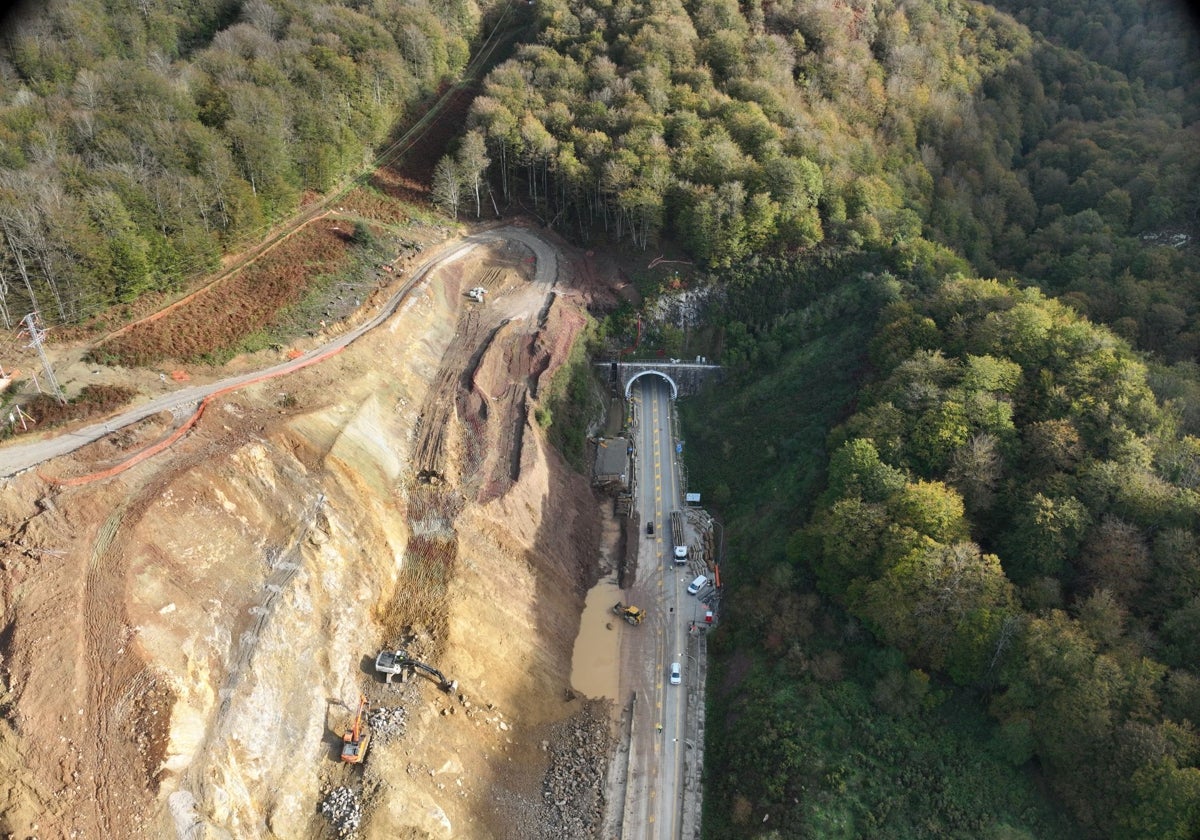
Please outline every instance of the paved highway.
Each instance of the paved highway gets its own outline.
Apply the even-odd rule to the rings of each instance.
[[[623,836],[648,840],[674,840],[679,836],[687,685],[690,678],[686,653],[686,598],[686,568],[673,566],[669,514],[680,507],[682,495],[675,459],[675,445],[672,433],[670,387],[661,377],[651,375],[637,378],[632,389],[637,423],[637,502],[641,516],[643,544],[639,553],[639,578],[658,590],[659,596],[652,613],[657,640],[646,702],[639,702],[639,729],[657,733],[650,750],[643,747],[634,762],[638,772],[629,784],[644,788],[634,800],[645,804],[641,814],[629,814]],[[682,663],[684,685],[670,685],[669,670],[672,662]],[[654,524],[654,535],[647,535],[647,523]]]

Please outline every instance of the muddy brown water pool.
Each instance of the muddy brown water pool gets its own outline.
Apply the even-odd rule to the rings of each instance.
[[[602,579],[588,592],[578,634],[573,651],[571,683],[575,690],[589,697],[606,697],[616,700],[618,692],[620,641],[625,622],[611,612],[612,605],[622,600],[623,594],[614,576]]]

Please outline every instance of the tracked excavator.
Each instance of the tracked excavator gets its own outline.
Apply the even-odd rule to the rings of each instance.
[[[441,672],[428,664],[412,659],[404,650],[380,651],[375,661],[375,670],[385,675],[385,681],[390,684],[394,676],[399,675],[402,683],[416,671],[421,671],[434,679],[441,690],[448,693],[453,692],[457,687],[457,681],[450,680]]]
[[[352,727],[343,734],[343,743],[341,753],[341,758],[344,763],[358,764],[362,762],[370,739],[370,733],[365,731],[363,727],[363,719],[368,707],[368,702],[365,695],[360,695],[360,703]]]
[[[640,624],[643,620],[645,616],[645,610],[633,605],[627,606],[618,601],[612,608],[612,612],[621,617],[628,623],[635,626]]]

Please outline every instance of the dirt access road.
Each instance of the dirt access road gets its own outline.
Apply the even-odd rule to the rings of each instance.
[[[326,838],[333,836],[315,807],[327,786],[347,784],[362,806],[361,837],[561,838],[597,820],[566,788],[603,763],[588,750],[603,739],[583,736],[584,705],[569,692],[570,655],[585,591],[596,576],[597,504],[584,479],[566,468],[532,421],[532,408],[587,320],[582,307],[612,290],[579,287],[581,258],[519,228],[482,233],[439,248],[405,296],[391,296],[368,323],[311,354],[344,349],[281,379],[227,393],[174,446],[112,478],[75,486],[48,485],[30,466],[47,455],[19,445],[24,461],[8,461],[0,512],[0,834],[61,837]],[[409,725],[393,742],[379,736],[362,771],[346,774],[332,749],[360,693],[368,693],[373,711],[403,708]],[[412,636],[422,658],[460,682],[455,697],[418,683],[408,692],[388,690],[362,661]],[[69,433],[72,452],[38,468],[53,476],[84,475],[128,458],[151,432]],[[180,406],[231,385],[223,382],[167,395]],[[465,300],[463,290],[493,281],[496,289],[482,308]]]
[[[127,426],[164,411],[177,415],[194,413],[203,399],[213,394],[230,391],[246,384],[289,373],[320,361],[345,348],[366,333],[384,323],[406,300],[413,289],[425,280],[433,269],[459,259],[481,244],[511,240],[529,247],[534,253],[536,264],[534,284],[548,291],[553,285],[558,273],[557,252],[542,239],[521,227],[508,226],[472,234],[444,245],[418,268],[388,299],[371,319],[327,343],[312,349],[297,358],[260,370],[181,390],[161,396],[104,421],[80,429],[53,433],[44,439],[0,448],[0,478],[10,477],[46,461],[69,453]]]

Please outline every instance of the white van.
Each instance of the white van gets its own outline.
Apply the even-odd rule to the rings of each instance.
[[[704,575],[698,575],[687,588],[688,594],[694,595],[708,583],[708,578]]]

